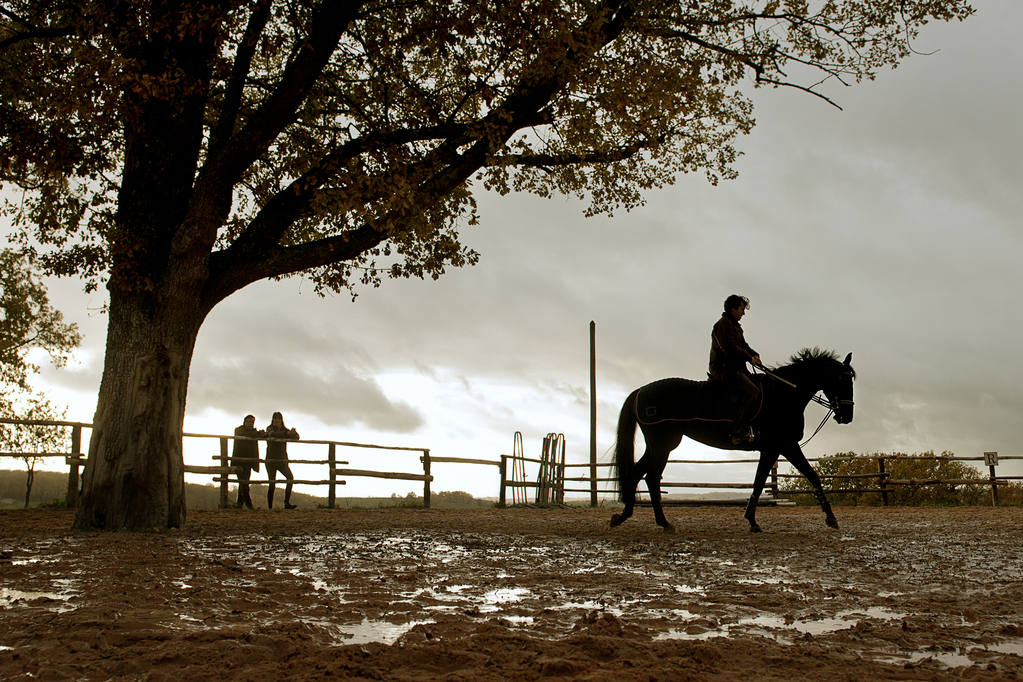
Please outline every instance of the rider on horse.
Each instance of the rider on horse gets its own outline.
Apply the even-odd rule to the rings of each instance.
[[[746,343],[740,321],[750,305],[746,297],[732,294],[725,301],[722,316],[714,325],[711,336],[712,340],[709,364],[709,380],[722,383],[739,402],[739,413],[730,439],[735,446],[753,442],[759,435],[752,432],[750,423],[754,416],[760,395],[760,388],[752,379],[746,368],[747,361],[756,367],[761,364],[759,354]]]

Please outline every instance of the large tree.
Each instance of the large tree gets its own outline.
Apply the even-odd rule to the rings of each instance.
[[[961,19],[973,12],[963,0],[358,0],[10,0],[0,3],[0,171],[5,184],[24,190],[7,203],[26,245],[38,248],[51,273],[82,276],[91,289],[104,282],[110,294],[107,350],[77,525],[105,528],[181,526],[185,517],[181,439],[189,366],[200,325],[217,303],[254,281],[303,273],[322,291],[347,290],[389,277],[438,277],[446,267],[472,264],[478,255],[461,244],[458,230],[477,222],[473,188],[586,196],[591,213],[639,205],[642,191],[671,183],[681,173],[703,170],[712,181],[733,176],[734,138],[753,127],[752,105],[739,86],[788,85],[818,94],[821,81],[854,83],[909,55],[918,28],[929,21]]]

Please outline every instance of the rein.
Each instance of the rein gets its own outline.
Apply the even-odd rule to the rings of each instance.
[[[802,449],[821,431],[834,412],[830,404],[823,399],[816,395],[812,399],[812,401],[823,405],[828,408],[828,410],[821,422],[811,436],[805,439],[799,446]]]
[[[828,420],[835,412],[836,408],[844,404],[855,404],[850,400],[837,400],[829,401],[817,394],[815,394],[810,400],[829,409],[828,411],[812,435],[800,444],[800,448],[804,447],[811,439],[819,433],[826,424]]]

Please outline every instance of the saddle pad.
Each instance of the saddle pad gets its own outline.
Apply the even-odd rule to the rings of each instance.
[[[738,405],[722,384],[715,382],[697,381],[681,378],[665,378],[641,387],[636,402],[636,415],[639,423],[648,425],[666,421],[702,420],[711,421],[734,421],[738,414]]]

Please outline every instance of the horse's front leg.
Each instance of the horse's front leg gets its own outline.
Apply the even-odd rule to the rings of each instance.
[[[762,451],[754,481],[753,487],[753,491],[749,500],[743,517],[750,523],[750,533],[758,533],[763,531],[756,521],[756,510],[759,499],[766,483],[767,477],[777,461],[779,455],[776,453],[768,453]]]
[[[823,489],[822,485],[818,481],[818,486],[814,488],[813,493],[822,510],[826,516],[826,525],[834,529],[839,529],[839,525],[837,519],[834,515],[832,509]]]
[[[783,453],[786,458],[808,481],[812,487],[814,496],[826,517],[826,525],[837,530],[839,525],[824,491],[823,486],[818,474],[808,462],[798,445],[794,444],[791,449]]]

